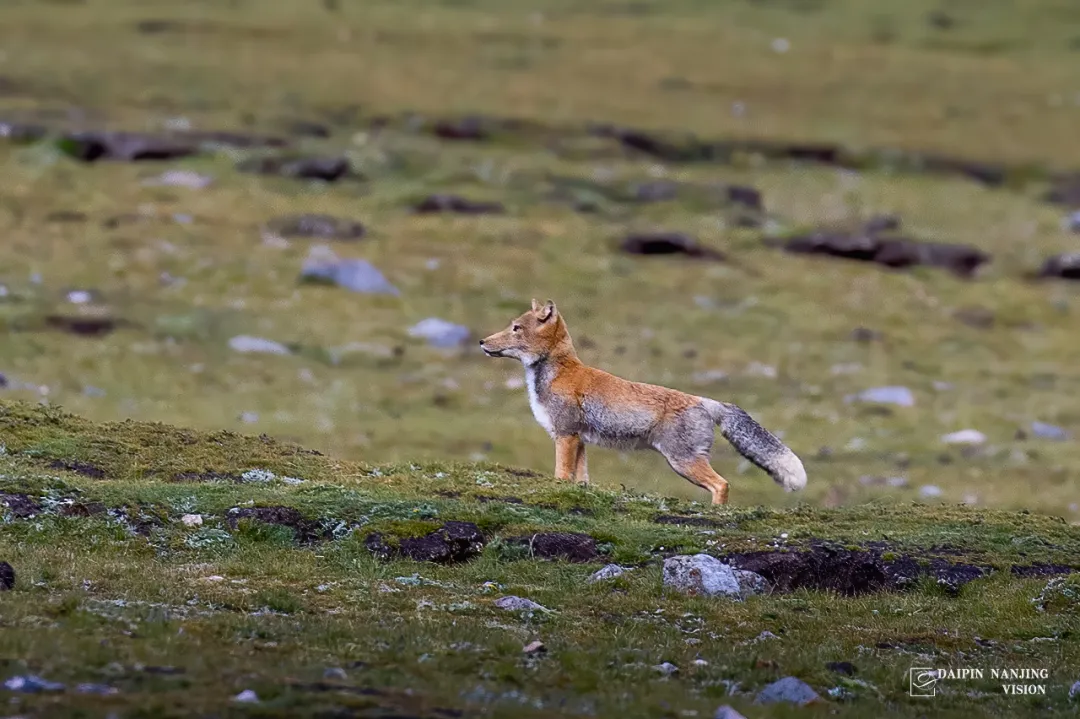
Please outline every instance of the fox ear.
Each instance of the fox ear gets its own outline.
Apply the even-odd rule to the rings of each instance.
[[[541,306],[539,302],[534,298],[533,298],[531,302],[531,308],[533,312],[537,312],[540,308]]]
[[[535,310],[537,320],[542,323],[547,321],[558,313],[555,304],[550,299],[542,306]]]

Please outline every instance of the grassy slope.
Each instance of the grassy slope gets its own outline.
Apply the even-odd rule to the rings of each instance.
[[[261,716],[308,715],[352,706],[358,713],[327,716],[382,716],[393,707],[406,716],[440,717],[439,707],[500,717],[564,715],[646,717],[708,716],[724,700],[757,717],[752,693],[774,678],[794,673],[823,693],[840,686],[851,694],[833,702],[836,716],[1068,716],[1066,693],[1078,661],[1075,606],[1058,605],[1039,613],[1031,602],[1048,580],[1014,578],[1007,569],[1012,563],[1073,562],[1080,548],[1080,533],[1059,519],[961,507],[877,506],[837,509],[715,509],[659,497],[578,488],[497,465],[363,465],[311,454],[290,445],[231,433],[208,434],[134,422],[98,426],[56,410],[6,404],[0,406],[0,431],[8,447],[0,459],[0,492],[35,497],[43,510],[31,519],[5,514],[0,556],[17,568],[17,587],[0,596],[0,651],[8,674],[34,672],[54,681],[103,683],[121,690],[112,696],[25,695],[16,702],[16,712],[124,709],[123,716],[167,716],[185,711]],[[737,602],[683,597],[661,587],[660,558],[664,553],[804,546],[814,536],[852,545],[887,540],[898,553],[948,546],[962,559],[1004,570],[964,586],[955,598],[924,582],[909,592],[846,598],[809,590]],[[372,531],[405,538],[450,519],[476,522],[489,541],[479,558],[452,566],[374,560],[362,541]],[[990,679],[946,687],[933,701],[910,699],[906,693],[906,669],[921,662],[942,666],[1038,666],[1052,669],[1047,698],[1007,698]],[[529,558],[498,539],[538,531],[589,532],[604,556],[584,565]],[[227,524],[230,508],[291,506],[333,533],[313,545],[298,545],[290,529],[250,520]],[[238,475],[256,468],[304,482],[166,481],[179,473]],[[493,607],[494,599],[512,594],[535,600],[555,612],[525,617]],[[586,586],[584,578],[609,559],[638,568],[616,581]],[[655,523],[656,516],[675,513],[716,520],[720,528]],[[263,704],[229,710],[229,698],[246,688],[255,690]],[[852,681],[824,667],[834,661],[852,661],[859,671]],[[681,667],[680,675],[667,680],[651,667],[666,661]],[[538,638],[548,647],[542,657],[525,656],[521,647]],[[184,526],[182,514],[202,514],[201,528]],[[520,504],[476,499],[508,496],[521,498]],[[346,673],[323,680],[326,668],[346,668]],[[57,460],[80,471],[55,469]],[[777,638],[753,641],[765,630]]]

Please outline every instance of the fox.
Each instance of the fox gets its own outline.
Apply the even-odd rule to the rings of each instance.
[[[589,484],[585,445],[625,450],[652,449],[661,454],[675,473],[710,493],[713,506],[728,503],[728,482],[709,464],[717,425],[723,437],[744,457],[789,492],[805,488],[807,473],[798,455],[736,405],[661,386],[631,381],[583,363],[578,357],[565,320],[551,299],[542,304],[533,298],[530,310],[516,318],[503,330],[479,340],[483,353],[489,357],[517,359],[524,367],[528,399],[534,418],[555,442],[555,478]]]

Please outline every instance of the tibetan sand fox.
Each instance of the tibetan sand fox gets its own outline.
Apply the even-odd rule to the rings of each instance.
[[[767,473],[789,492],[804,488],[807,480],[805,469],[797,455],[738,406],[654,385],[629,381],[584,364],[577,355],[564,320],[551,300],[542,305],[533,299],[531,310],[514,319],[508,328],[479,341],[487,356],[515,358],[524,364],[529,401],[534,417],[555,441],[555,477],[588,483],[585,444],[622,449],[653,449],[662,454],[676,473],[711,493],[713,505],[727,503],[728,482],[709,465],[715,425],[740,454]]]

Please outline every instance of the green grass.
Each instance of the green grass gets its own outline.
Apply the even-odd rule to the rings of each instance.
[[[16,589],[0,596],[0,651],[7,674],[38,674],[54,682],[107,684],[119,692],[97,698],[68,693],[14,695],[13,709],[28,715],[120,711],[122,716],[177,716],[197,713],[322,716],[321,711],[440,717],[439,708],[493,716],[709,716],[719,703],[730,702],[752,716],[761,715],[750,703],[756,690],[785,674],[799,676],[827,697],[837,716],[1069,716],[1066,693],[1077,661],[1075,580],[1020,579],[1009,572],[1011,564],[1074,562],[1080,547],[1080,533],[1059,518],[962,507],[911,504],[824,509],[714,508],[673,498],[577,487],[499,465],[366,465],[298,453],[298,448],[243,435],[209,435],[136,422],[97,426],[57,410],[0,404],[0,429],[8,444],[0,460],[0,493],[27,495],[42,507],[32,518],[4,514],[0,557],[17,568]],[[851,548],[884,541],[896,552],[968,561],[997,570],[948,597],[931,581],[905,591],[846,598],[826,592],[804,590],[738,601],[685,597],[662,588],[660,559],[670,553],[721,552],[783,546],[798,550],[817,537]],[[373,531],[400,538],[422,535],[449,520],[474,522],[484,530],[488,546],[470,562],[448,565],[374,559],[363,541]],[[1048,667],[1047,695],[1038,700],[1007,697],[991,679],[947,686],[931,701],[907,697],[907,668],[928,662],[943,667]],[[600,556],[584,565],[526,557],[504,540],[537,531],[586,533],[596,539]],[[288,527],[252,520],[228,523],[232,509],[288,506],[327,531],[315,544],[300,544]],[[162,473],[202,467],[267,480],[162,482]],[[502,595],[526,596],[552,611],[520,615],[493,606]],[[635,568],[616,580],[589,585],[584,578],[608,560]],[[49,468],[58,458],[105,470],[105,479]],[[655,518],[673,513],[715,520],[715,527],[657,523]],[[248,711],[230,705],[230,696],[253,689],[262,702]],[[855,663],[857,675],[845,678],[825,666],[838,660]],[[652,667],[666,661],[680,667],[680,675],[665,679]],[[547,648],[541,656],[524,655],[521,647],[538,638]],[[202,526],[187,526],[181,517],[199,513]],[[481,499],[517,497],[519,504]],[[80,514],[70,507],[99,507]]]
[[[116,679],[119,697],[23,697],[38,710],[112,704],[153,716],[184,711],[226,713],[224,699],[248,686],[274,702],[418,714],[491,701],[492,715],[585,711],[641,717],[713,712],[731,678],[751,688],[790,673],[826,690],[841,681],[823,663],[850,659],[882,694],[836,704],[842,715],[1035,712],[1024,700],[953,695],[920,704],[906,698],[906,670],[920,655],[875,648],[875,642],[922,643],[951,660],[1078,666],[1070,612],[1034,613],[1029,604],[1047,582],[996,574],[945,600],[930,586],[902,596],[841,600],[813,593],[721,604],[661,595],[657,552],[750,549],[788,532],[789,541],[892,542],[898,552],[950,544],[978,565],[1062,561],[1077,545],[1080,442],[1017,438],[1035,420],[1080,434],[1075,346],[1076,285],[1023,280],[1045,257],[1077,247],[1057,208],[1039,200],[1051,173],[1078,168],[1079,13],[1072,2],[779,0],[597,2],[458,0],[146,2],[0,2],[0,120],[46,124],[53,135],[35,143],[0,142],[0,373],[7,381],[0,423],[2,489],[44,498],[45,516],[3,525],[0,557],[17,565],[19,587],[0,601],[5,661],[63,681]],[[556,300],[585,361],[622,375],[738,403],[791,444],[808,466],[808,489],[789,496],[718,440],[713,466],[731,481],[731,508],[706,511],[701,493],[652,454],[589,450],[591,489],[555,484],[553,444],[529,413],[519,366],[474,351],[441,352],[408,335],[409,326],[432,315],[466,325],[479,337],[501,329],[534,298]],[[290,135],[297,121],[325,124],[329,138],[291,136],[298,153],[344,154],[365,179],[322,184],[238,172],[238,161],[273,152],[227,148],[172,162],[82,164],[65,155],[54,134],[78,126],[156,132],[170,126]],[[762,190],[769,229],[780,233],[896,212],[912,237],[976,245],[995,258],[976,280],[786,254],[767,245],[705,186],[732,183]],[[837,143],[865,168],[856,173],[737,154],[727,162],[674,163],[628,153],[584,130],[592,122],[642,128],[676,138]],[[369,234],[334,250],[373,262],[402,293],[391,298],[297,283],[312,241],[267,238],[266,223],[292,213],[324,213],[364,222]],[[378,564],[361,539],[376,529],[395,540],[421,535],[448,518],[475,522],[491,539],[481,558],[457,568]],[[549,529],[590,533],[613,561],[647,564],[612,585],[581,587],[591,567],[535,562],[502,539]],[[731,256],[732,263],[623,256],[614,246],[627,231],[680,230]],[[417,122],[473,114],[531,121],[481,142],[440,141]],[[1004,188],[916,169],[921,154],[947,155],[1007,168]],[[413,215],[410,204],[433,191],[504,203],[502,216]],[[105,337],[77,337],[49,327],[51,313],[103,312],[129,323]],[[347,681],[389,694],[298,693],[284,687],[358,660]],[[489,580],[559,611],[519,622],[490,607]],[[304,523],[297,531],[225,514],[252,501],[297,509]],[[882,384],[910,387],[916,406],[883,409],[845,402],[845,396]],[[694,185],[669,202],[627,203],[632,185],[660,178]],[[723,530],[654,523],[654,514],[688,507],[722,519]],[[291,346],[289,356],[235,354],[227,341],[245,333]],[[167,168],[212,175],[204,190],[144,185]],[[115,509],[115,516],[65,517],[49,501],[75,497]],[[941,436],[968,427],[985,433],[988,443],[970,452],[943,444]],[[681,614],[700,618],[716,638],[686,646]],[[549,649],[544,659],[522,659],[520,646],[541,635]],[[184,665],[184,675],[134,671],[135,663]],[[100,293],[89,309],[65,302],[72,288]],[[957,319],[970,309],[994,316],[988,328]],[[681,675],[663,681],[648,667],[673,661]],[[853,342],[858,326],[882,332],[881,342]],[[395,585],[413,572],[445,584]],[[183,513],[213,516],[201,527],[184,527]],[[243,481],[246,470],[270,470],[276,480]],[[1060,690],[1063,676],[1046,712],[1067,712]],[[782,639],[742,645],[768,628]],[[596,213],[574,212],[571,201],[595,202]],[[523,503],[475,500],[476,496],[517,496]]]

